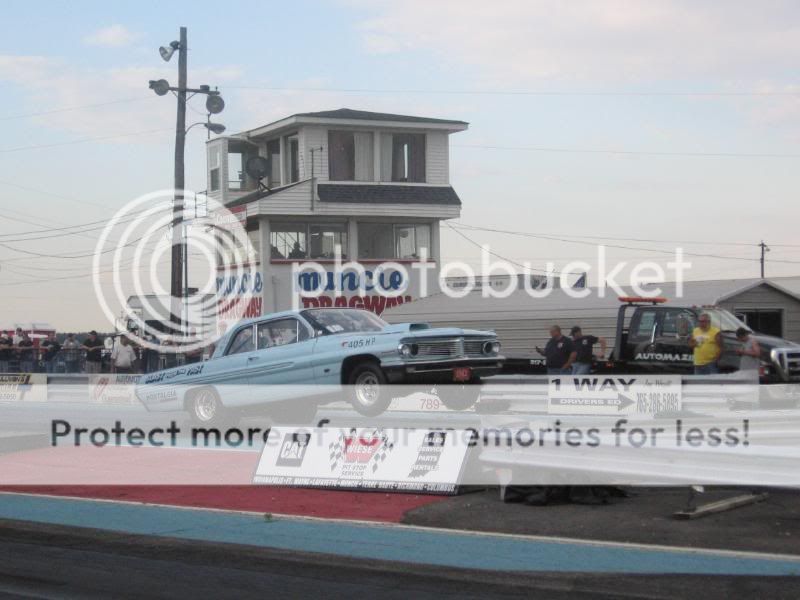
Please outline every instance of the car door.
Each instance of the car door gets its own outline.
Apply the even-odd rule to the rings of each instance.
[[[248,377],[254,395],[259,402],[276,401],[315,393],[313,365],[313,351],[315,340],[306,324],[294,317],[283,317],[260,322],[256,326],[256,351],[249,358]]]
[[[208,378],[218,392],[224,406],[237,406],[251,402],[249,380],[249,373],[251,366],[251,357],[256,353],[255,342],[255,325],[251,323],[240,328],[231,336],[222,356],[211,361],[204,363],[203,379]]]
[[[654,307],[642,307],[637,309],[632,318],[628,332],[626,353],[630,361],[637,366],[646,368],[653,364],[652,348],[654,343],[658,318],[658,310]]]
[[[691,369],[693,364],[693,352],[687,343],[696,323],[696,316],[693,311],[683,308],[662,308],[652,348],[655,357],[653,362],[665,371]]]

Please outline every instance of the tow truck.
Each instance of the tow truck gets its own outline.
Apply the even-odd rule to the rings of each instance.
[[[617,315],[615,342],[610,359],[597,365],[598,370],[614,372],[646,372],[688,374],[693,372],[693,352],[689,345],[689,339],[701,313],[710,315],[712,325],[721,330],[723,341],[723,351],[719,361],[720,372],[727,373],[738,370],[740,358],[736,352],[743,344],[736,339],[735,331],[740,328],[750,329],[730,312],[717,306],[681,306],[669,305],[667,299],[662,297],[619,297],[621,303]],[[787,340],[751,332],[761,347],[761,363],[759,373],[761,383],[800,383],[800,345]]]

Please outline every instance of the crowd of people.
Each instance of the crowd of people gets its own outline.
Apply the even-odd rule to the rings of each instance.
[[[89,374],[106,373],[147,373],[170,367],[202,360],[203,349],[180,353],[167,351],[168,343],[161,343],[166,348],[162,351],[137,344],[125,335],[102,337],[95,331],[91,331],[80,341],[74,333],[67,334],[60,342],[54,332],[35,343],[30,334],[18,327],[13,334],[7,335],[0,331],[0,373],[85,373]],[[153,344],[158,341],[153,337]]]

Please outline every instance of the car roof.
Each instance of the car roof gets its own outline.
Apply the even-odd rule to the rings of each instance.
[[[252,317],[238,321],[231,329],[239,329],[240,327],[249,325],[267,320],[284,317],[297,317],[303,312],[307,311],[328,310],[363,312],[371,312],[361,308],[347,307],[312,307],[296,310],[287,310],[266,314],[256,317]]]

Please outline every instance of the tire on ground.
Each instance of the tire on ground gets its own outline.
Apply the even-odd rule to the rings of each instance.
[[[197,425],[212,427],[218,427],[231,424],[232,419],[238,421],[235,417],[235,412],[224,407],[216,390],[210,387],[205,387],[190,391],[185,404],[186,409],[190,416],[192,421]]]

